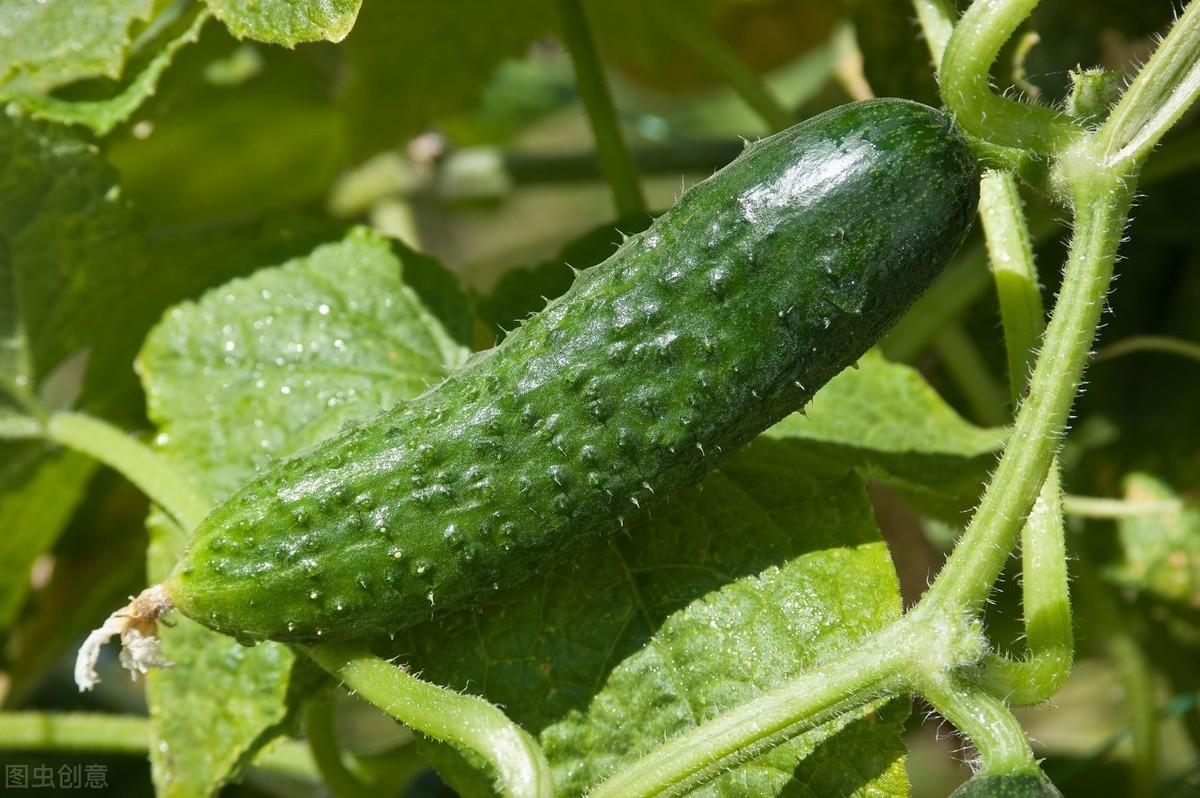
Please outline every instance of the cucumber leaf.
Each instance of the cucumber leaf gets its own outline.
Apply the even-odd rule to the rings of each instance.
[[[345,38],[353,26],[361,5],[361,0],[257,0],[251,3],[240,0],[206,0],[207,4],[235,36],[291,47],[299,43],[323,40],[337,42]]]
[[[104,347],[113,307],[121,307],[129,285],[148,271],[139,221],[121,195],[116,171],[92,147],[51,126],[5,115],[0,121],[0,241],[0,355],[0,390],[22,388],[31,393],[53,367],[81,349]]]
[[[66,99],[44,93],[22,91],[8,92],[0,91],[0,95],[15,102],[35,117],[61,123],[84,125],[101,137],[129,118],[156,89],[159,79],[171,64],[177,52],[186,45],[196,41],[203,25],[208,18],[204,12],[194,16],[190,24],[162,45],[154,55],[124,87],[101,99]]]
[[[846,469],[813,472],[805,463],[799,443],[762,438],[729,460],[700,486],[677,493],[651,517],[611,540],[596,541],[572,563],[552,570],[534,582],[497,596],[481,613],[461,613],[414,629],[385,648],[433,681],[481,693],[540,738],[555,774],[557,795],[578,795],[665,740],[756,696],[810,666],[847,649],[900,614],[897,581],[859,477]],[[907,795],[900,734],[909,706],[897,704],[850,714],[822,726],[734,770],[700,792],[704,795]],[[443,772],[454,781],[459,771]]]
[[[132,36],[138,27],[150,19],[156,7],[156,0],[104,0],[88,2],[77,0],[0,0],[0,87],[7,85],[29,92],[43,92],[77,80],[100,76],[116,79],[120,77]]]
[[[214,502],[227,495],[269,461],[322,440],[349,420],[366,418],[436,382],[466,359],[466,352],[403,281],[402,259],[414,256],[401,250],[399,259],[385,238],[359,229],[341,242],[320,247],[311,254],[233,281],[171,310],[148,338],[138,361],[148,399],[148,410],[160,429],[156,444],[163,455]],[[290,727],[301,700],[316,678],[307,660],[298,660],[288,647],[270,642],[248,649],[183,617],[163,632],[164,652],[177,666],[149,674],[149,697],[159,744],[151,749],[155,782],[164,795],[209,794],[234,776],[267,741]],[[164,578],[186,544],[186,534],[157,513],[151,520],[150,579]]]
[[[952,513],[971,505],[1006,438],[1006,430],[977,427],[962,419],[913,368],[890,362],[873,350],[859,360],[859,368],[845,370],[816,394],[803,414],[793,414],[765,433],[773,437],[801,442],[809,453],[856,469],[867,478],[899,487],[920,501]]]

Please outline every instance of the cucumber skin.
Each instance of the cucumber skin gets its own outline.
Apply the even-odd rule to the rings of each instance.
[[[261,474],[214,510],[195,532],[190,548],[165,585],[177,609],[208,626],[248,640],[362,640],[376,638],[476,602],[559,562],[586,539],[618,530],[652,502],[704,477],[719,460],[807,401],[816,390],[869,348],[929,284],[964,239],[976,209],[979,167],[945,115],[907,100],[876,100],[841,106],[748,147],[732,164],[685,193],[676,206],[603,263],[581,274],[568,292],[438,387]]]

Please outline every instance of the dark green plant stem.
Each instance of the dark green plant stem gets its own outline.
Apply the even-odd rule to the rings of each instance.
[[[580,96],[588,115],[595,139],[598,160],[611,189],[618,216],[628,216],[647,213],[647,208],[640,184],[637,167],[621,132],[619,122],[581,0],[557,0],[562,35],[573,64]]]
[[[988,367],[977,347],[958,322],[951,322],[939,331],[932,341],[935,350],[969,405],[975,421],[986,426],[999,426],[1006,421],[1006,400],[1003,388]]]
[[[346,765],[341,756],[335,726],[334,695],[332,690],[324,689],[310,699],[306,710],[304,722],[305,732],[310,751],[324,782],[336,798],[368,798],[374,794],[373,790],[359,779]]]
[[[673,36],[692,52],[714,75],[726,83],[774,131],[784,130],[795,122],[795,115],[776,98],[758,75],[744,63],[737,53],[700,20],[700,16],[691,4],[681,4],[676,0],[649,0],[648,7],[664,31]]]
[[[144,756],[148,753],[152,734],[149,719],[137,716],[96,713],[0,712],[0,750],[82,753]],[[254,762],[253,766],[267,771],[314,780],[318,779],[317,769],[304,745],[295,741],[285,740],[265,749]]]
[[[356,694],[414,730],[482,758],[489,767],[499,794],[507,798],[551,798],[552,788],[549,767],[537,742],[512,722],[495,706],[476,696],[454,692],[427,682],[379,658],[364,652],[333,645],[304,648],[311,658]]]

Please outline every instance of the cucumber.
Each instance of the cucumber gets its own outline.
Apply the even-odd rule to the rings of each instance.
[[[865,352],[927,286],[965,238],[977,204],[978,166],[946,115],[910,101],[876,100],[842,106],[748,147],[734,162],[685,193],[672,209],[601,264],[582,273],[567,293],[434,389],[261,474],[209,514],[165,586],[175,608],[213,628],[249,640],[370,639],[474,602],[556,564],[585,540],[612,532],[679,487],[698,481],[727,454],[806,402],[818,388]]]

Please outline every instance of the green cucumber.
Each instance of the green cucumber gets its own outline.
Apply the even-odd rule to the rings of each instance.
[[[441,612],[467,606],[561,561],[583,542],[627,525],[647,506],[710,472],[720,459],[784,416],[802,407],[817,389],[865,352],[928,285],[961,243],[971,223],[977,202],[977,165],[946,115],[907,100],[875,100],[840,107],[752,145],[728,167],[686,192],[672,209],[601,264],[580,274],[570,291],[434,389],[261,474],[212,512],[196,531],[190,548],[165,585],[175,608],[211,627],[250,640],[365,639],[401,629]]]

